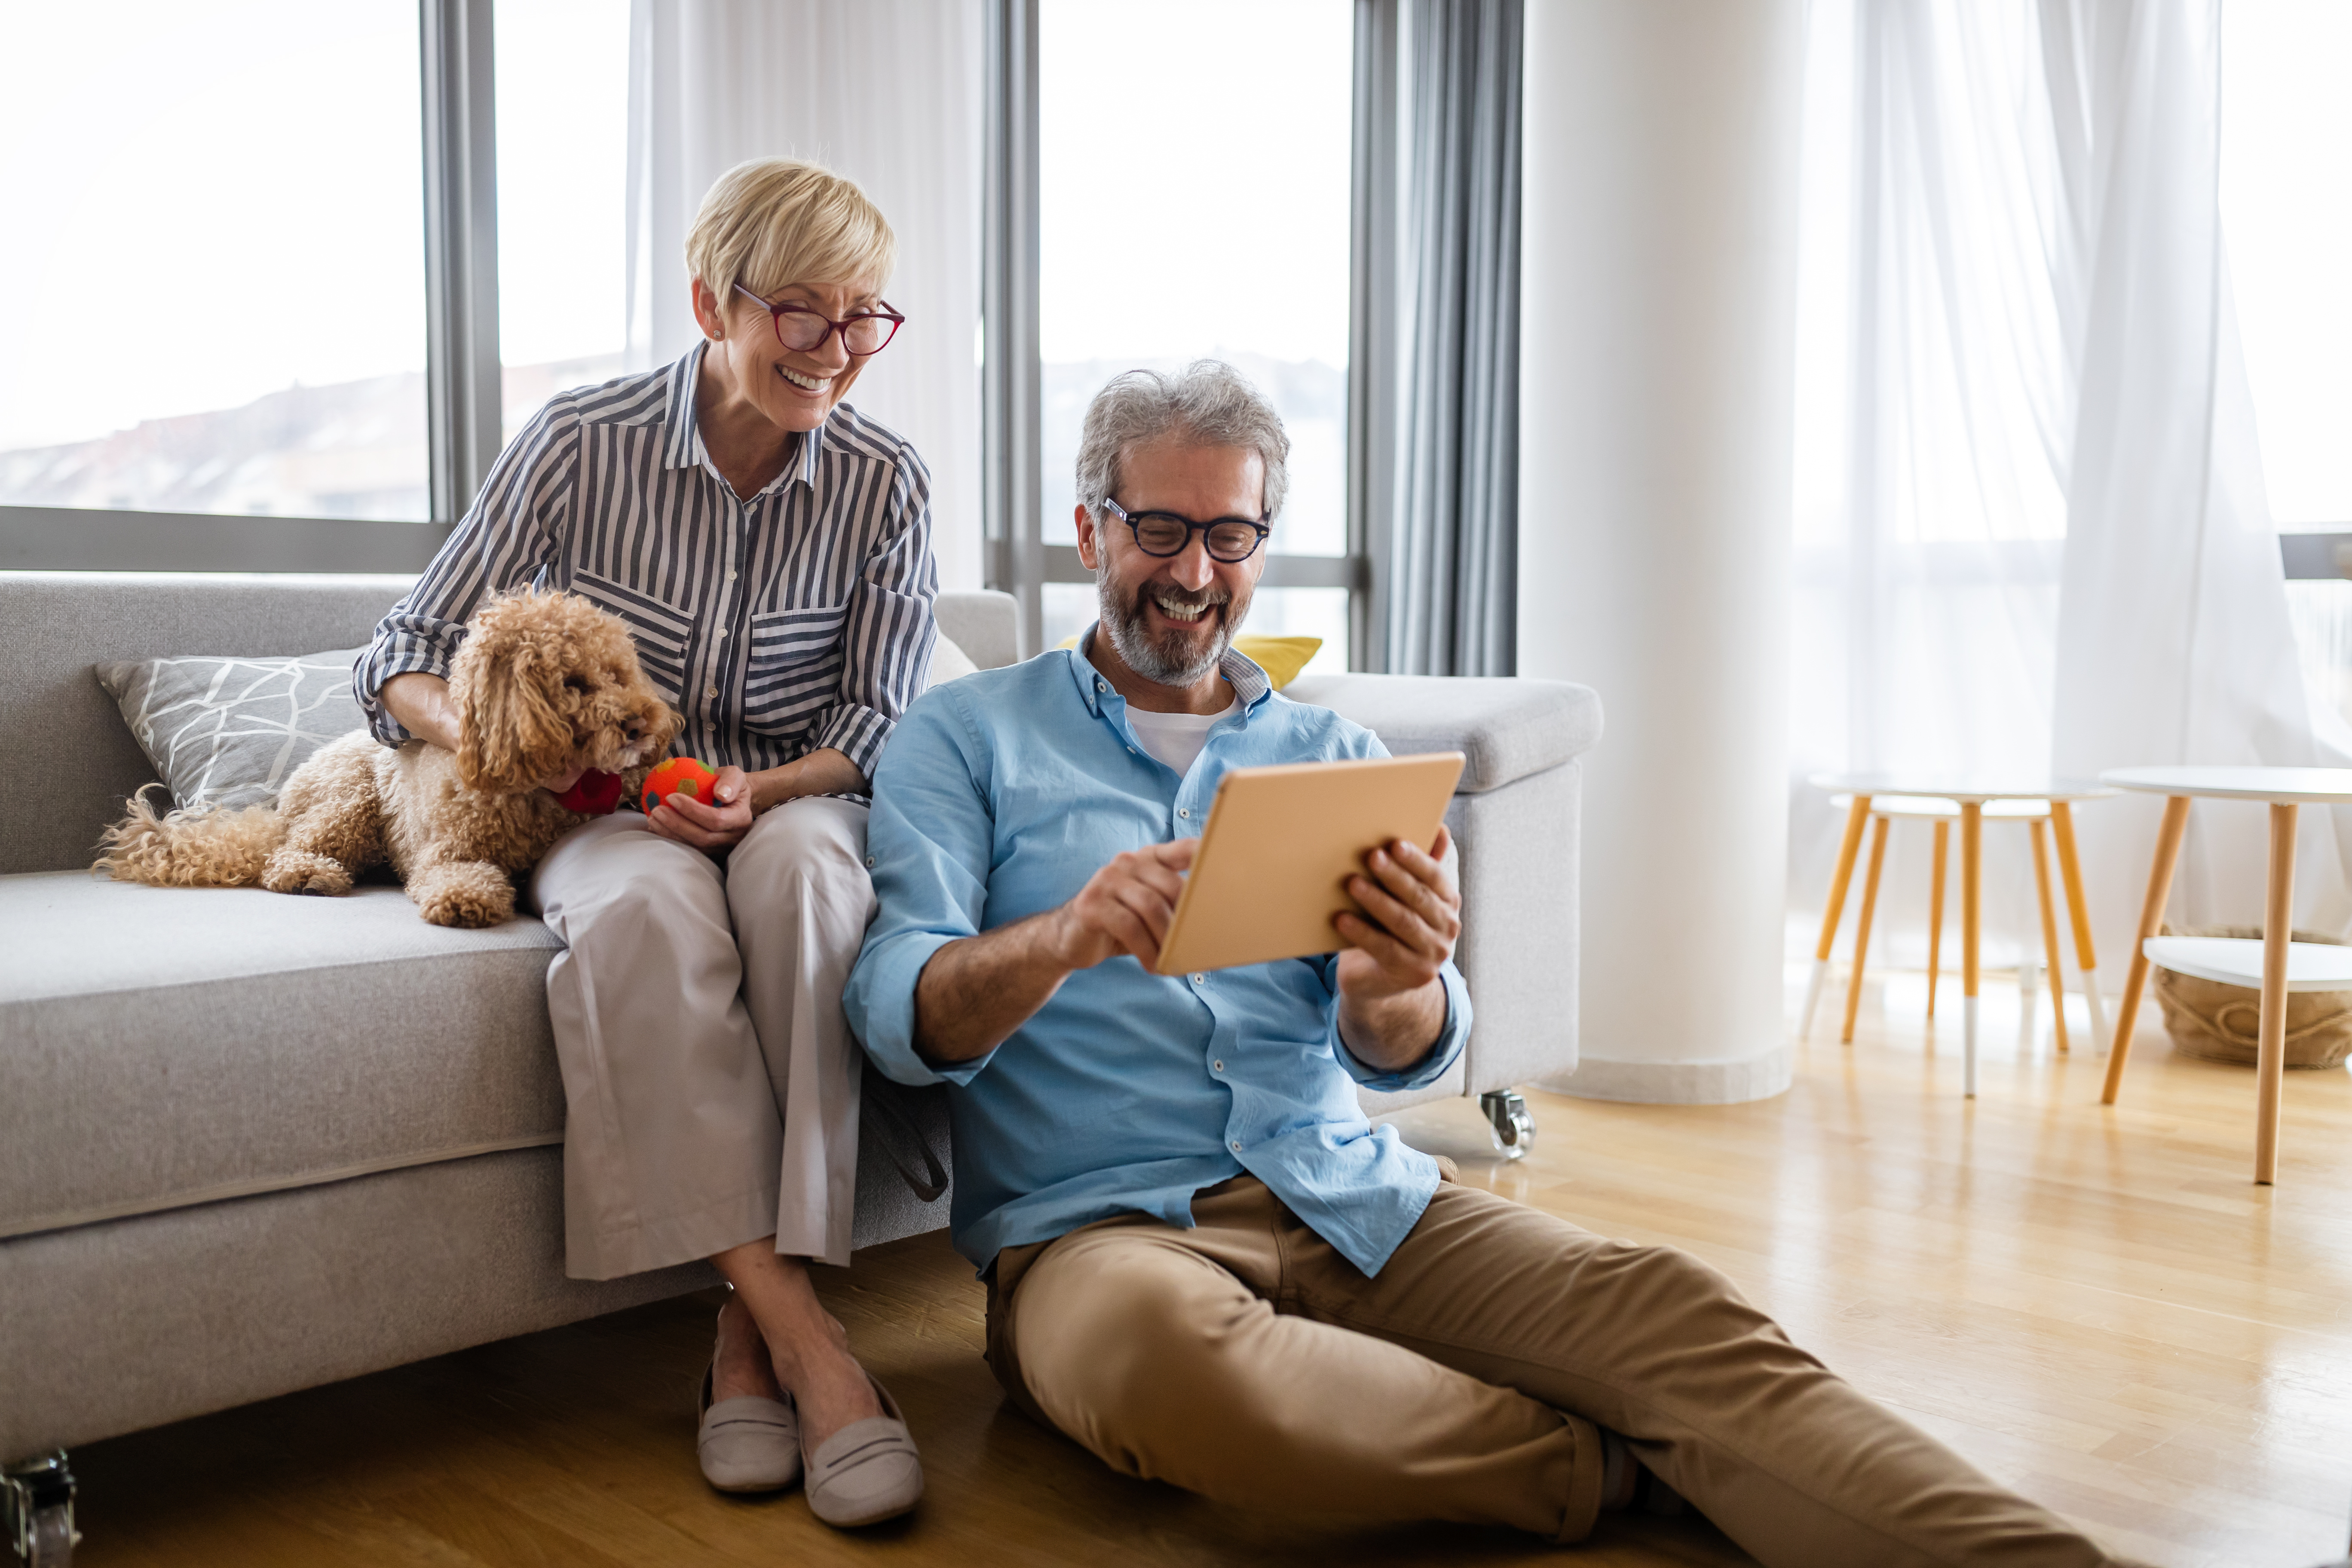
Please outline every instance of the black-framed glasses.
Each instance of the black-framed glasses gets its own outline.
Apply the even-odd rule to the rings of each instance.
[[[882,350],[906,319],[884,303],[880,310],[857,312],[838,321],[828,318],[820,311],[797,300],[773,304],[739,282],[735,288],[771,314],[781,345],[794,352],[813,352],[821,347],[827,336],[839,332],[845,353],[854,358],[867,357]]]
[[[1150,556],[1167,558],[1183,553],[1194,531],[1202,532],[1210,559],[1224,563],[1237,563],[1250,559],[1271,532],[1266,521],[1228,517],[1199,522],[1168,511],[1142,511],[1130,514],[1108,497],[1102,504],[1108,512],[1129,526],[1139,548]]]

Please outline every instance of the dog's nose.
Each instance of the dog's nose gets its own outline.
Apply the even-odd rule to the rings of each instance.
[[[625,728],[626,740],[633,744],[643,738],[645,728],[641,722],[632,721]]]

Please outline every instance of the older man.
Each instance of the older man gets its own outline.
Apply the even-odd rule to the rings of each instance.
[[[1241,1504],[1374,1519],[1502,1522],[1567,1542],[1584,1537],[1603,1508],[1694,1504],[1768,1563],[2096,1565],[2110,1559],[2056,1518],[2002,1489],[1827,1372],[1706,1266],[1676,1250],[1613,1242],[1444,1176],[1437,1163],[1366,1121],[1354,1091],[1430,1083],[1459,1055],[1471,1007],[1452,958],[1460,903],[1433,846],[1388,845],[1349,888],[1369,918],[1340,917],[1340,953],[1171,978],[1151,972],[1218,782],[1234,766],[1383,755],[1377,738],[1330,711],[1286,701],[1231,645],[1264,563],[1260,547],[1284,498],[1287,443],[1273,409],[1230,368],[1205,362],[1173,378],[1139,372],[1115,380],[1088,409],[1077,468],[1079,552],[1099,581],[1100,621],[1077,647],[933,689],[908,710],[877,767],[868,846],[879,907],[845,996],[851,1021],[882,1070],[902,1082],[952,1084],[956,1245],[989,1279],[988,1358],[1010,1397],[1118,1469]]]

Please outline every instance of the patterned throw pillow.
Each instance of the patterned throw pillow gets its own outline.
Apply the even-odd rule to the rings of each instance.
[[[365,724],[351,689],[352,667],[362,648],[304,655],[249,658],[196,656],[99,664],[94,670],[179,806],[217,805],[234,808],[274,801],[288,776],[322,745]]]

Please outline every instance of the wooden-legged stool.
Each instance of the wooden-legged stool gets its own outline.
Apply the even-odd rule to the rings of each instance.
[[[2073,829],[2071,806],[2075,802],[2112,795],[2115,790],[2078,781],[2043,780],[1989,785],[1982,781],[1824,773],[1811,780],[1846,805],[1848,815],[1798,1033],[1807,1035],[1830,966],[1832,951],[1864,827],[1875,820],[1843,1037],[1851,1042],[1889,821],[1896,816],[1931,818],[1936,829],[1930,938],[1930,1016],[1939,963],[1944,876],[1949,821],[1957,816],[1961,828],[1965,1094],[1976,1095],[1982,820],[1987,816],[2026,820],[2031,831],[2060,1050],[2068,1050],[2058,930],[2051,895],[2044,824],[2054,840],[2095,1045],[2105,1033],[2104,1008]]]
[[[2291,942],[2294,848],[2300,804],[2352,805],[2352,770],[2289,767],[2170,766],[2112,770],[2101,774],[2105,784],[2168,796],[2136,943],[2117,1017],[2101,1103],[2116,1103],[2148,969],[2152,963],[2201,978],[2257,987],[2261,995],[2257,1037],[2257,1120],[2254,1183],[2274,1184],[2284,1062],[2286,996],[2291,992],[2352,988],[2352,949]],[[2193,797],[2263,801],[2271,806],[2263,940],[2167,937],[2158,936]]]

